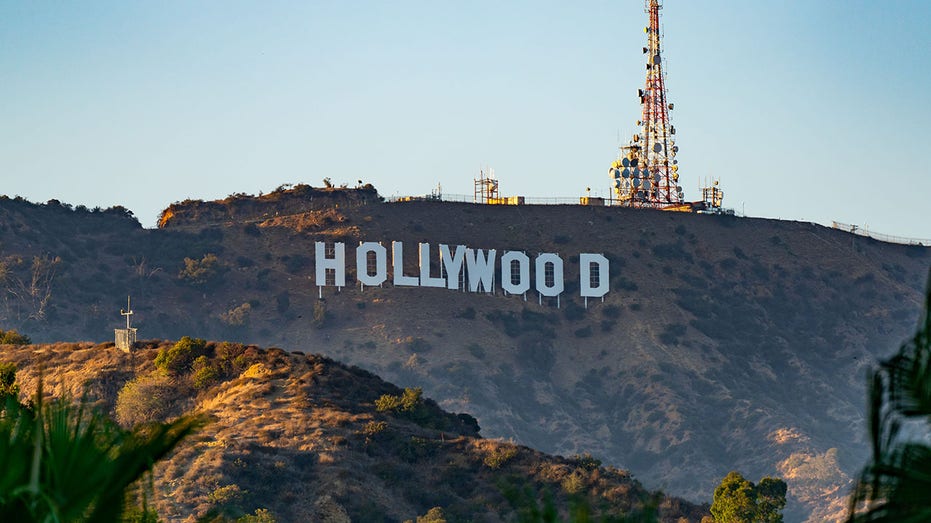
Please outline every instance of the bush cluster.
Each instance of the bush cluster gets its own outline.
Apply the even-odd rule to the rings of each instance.
[[[193,362],[198,358],[206,355],[206,340],[184,336],[175,345],[168,349],[160,349],[154,363],[158,369],[174,374],[183,374],[192,369]]]
[[[513,446],[503,446],[494,448],[483,460],[483,463],[491,469],[496,470],[503,466],[517,455],[517,447]]]
[[[117,421],[125,427],[165,419],[177,414],[186,399],[191,397],[195,391],[205,390],[225,379],[243,372],[253,361],[243,345],[226,342],[208,345],[205,340],[185,336],[172,346],[160,349],[154,361],[157,370],[149,374],[138,376],[125,384],[118,394],[115,410]]]
[[[5,402],[7,398],[17,399],[19,391],[19,387],[15,382],[17,368],[15,364],[6,362],[0,362],[0,409]]]
[[[116,421],[125,427],[130,427],[140,424],[163,420],[169,417],[176,403],[177,389],[175,381],[166,375],[152,374],[137,377],[126,383],[118,394],[115,410]]]
[[[6,331],[0,330],[0,344],[25,345],[31,344],[31,340],[28,336],[19,333],[15,330],[11,329]]]
[[[413,412],[423,405],[422,392],[422,388],[417,387],[415,388],[405,388],[401,396],[396,395],[384,394],[375,401],[376,410],[380,412]]]
[[[183,262],[184,266],[178,275],[178,278],[183,281],[195,286],[204,286],[219,279],[222,273],[218,258],[214,253],[207,253],[199,260],[185,257]]]
[[[578,453],[570,458],[575,462],[577,466],[587,471],[593,471],[602,466],[602,461],[594,457],[589,453],[587,452],[580,455]]]

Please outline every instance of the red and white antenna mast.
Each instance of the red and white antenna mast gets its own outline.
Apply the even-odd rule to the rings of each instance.
[[[642,116],[638,124],[640,130],[627,145],[621,146],[619,157],[608,172],[614,180],[614,192],[621,204],[634,207],[667,208],[677,207],[683,205],[683,192],[678,183],[678,166],[674,156],[678,150],[674,140],[675,130],[670,121],[669,113],[674,104],[668,103],[662,61],[659,13],[662,6],[659,0],[645,0],[645,10],[649,15],[650,25],[644,29],[648,36],[648,47],[642,47],[647,58],[645,87],[638,92],[642,108]]]

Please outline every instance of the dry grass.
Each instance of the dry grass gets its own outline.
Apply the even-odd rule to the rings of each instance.
[[[607,482],[583,476],[568,461],[548,457],[506,441],[475,438],[471,433],[429,429],[428,425],[448,425],[456,418],[439,410],[431,400],[424,402],[423,420],[376,412],[373,403],[381,394],[401,394],[400,390],[359,369],[349,368],[319,356],[289,355],[279,350],[263,350],[253,347],[241,353],[250,353],[251,363],[239,374],[224,377],[219,383],[199,393],[193,410],[207,414],[212,422],[156,467],[154,504],[166,521],[192,521],[214,510],[233,518],[267,508],[282,521],[314,521],[321,510],[332,515],[347,514],[355,520],[368,521],[375,512],[397,519],[410,519],[434,506],[444,506],[454,518],[483,514],[487,521],[497,521],[508,506],[496,484],[498,471],[529,479],[534,490],[550,485],[558,491],[572,477],[571,491],[593,486],[599,499],[607,492],[616,497],[626,494],[634,507],[645,492],[627,476],[615,476]],[[39,368],[54,366],[55,374],[45,372],[48,393],[74,392],[87,385],[100,393],[99,405],[113,405],[122,383],[154,372],[154,353],[171,345],[161,341],[129,356],[111,347],[88,344],[61,344],[8,351],[5,355],[20,366],[19,379],[27,390],[35,390]]]

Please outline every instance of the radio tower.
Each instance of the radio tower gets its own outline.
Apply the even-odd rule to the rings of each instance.
[[[673,138],[675,130],[670,122],[669,113],[674,104],[668,103],[662,61],[659,12],[662,7],[660,0],[645,0],[645,10],[649,15],[650,25],[644,29],[648,36],[648,47],[643,47],[643,52],[647,55],[645,87],[638,92],[642,108],[642,118],[637,124],[640,128],[639,133],[634,135],[628,144],[620,147],[620,154],[609,171],[617,198],[621,205],[672,210],[688,210],[689,206],[683,202],[682,188],[678,184],[678,166],[674,156],[678,150]]]

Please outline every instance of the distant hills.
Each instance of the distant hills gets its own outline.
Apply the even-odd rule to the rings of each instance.
[[[421,387],[445,409],[475,415],[485,436],[509,438],[542,451],[566,455],[589,452],[606,463],[630,471],[646,485],[695,501],[709,501],[714,485],[733,468],[754,479],[773,473],[787,478],[790,496],[789,521],[829,521],[843,512],[851,478],[867,457],[864,411],[866,368],[879,357],[890,354],[915,326],[931,259],[931,249],[883,243],[809,223],[586,206],[494,206],[432,201],[382,202],[374,188],[328,190],[296,185],[261,196],[235,195],[217,202],[185,201],[167,207],[158,230],[143,230],[126,209],[85,210],[54,202],[39,205],[15,199],[0,200],[0,256],[5,294],[0,309],[0,329],[17,328],[39,342],[112,339],[128,294],[133,296],[134,320],[142,338],[178,338],[183,335],[232,340],[322,354],[364,368],[404,387]],[[314,242],[345,242],[350,260],[359,241],[392,242],[466,245],[477,248],[559,254],[566,264],[566,291],[559,299],[502,295],[392,286],[358,288],[353,263],[348,264],[348,287],[317,289],[314,278]],[[610,293],[585,305],[578,295],[578,253],[602,253],[610,260]],[[405,274],[417,274],[417,255],[410,248],[405,255]]]

